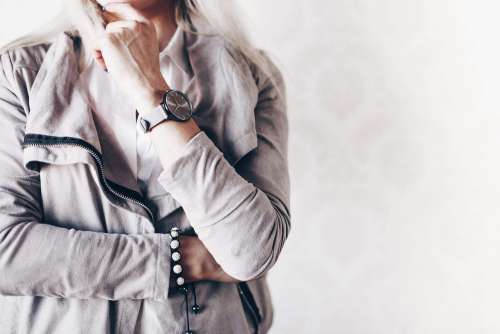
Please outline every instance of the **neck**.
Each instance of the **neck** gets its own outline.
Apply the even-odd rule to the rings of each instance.
[[[143,9],[140,9],[141,13],[149,19],[154,25],[156,30],[159,43],[159,51],[163,50],[167,46],[177,27],[177,24],[175,20],[175,8],[174,1],[157,1],[155,4]]]

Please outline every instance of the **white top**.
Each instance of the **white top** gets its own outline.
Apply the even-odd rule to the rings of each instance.
[[[165,192],[163,189],[149,180],[155,180],[162,170],[161,164],[150,139],[142,131],[136,116],[135,107],[124,93],[120,91],[116,85],[97,64],[94,62],[80,74],[80,82],[88,96],[88,101],[93,113],[103,155],[105,176],[110,180],[132,189],[139,187],[141,193],[147,197],[152,197],[157,193]],[[183,83],[190,81],[189,72],[185,70],[186,60],[181,58],[186,56],[183,49],[184,43],[184,36],[181,29],[177,28],[169,43],[160,53],[160,70],[168,85],[173,89],[183,90]]]

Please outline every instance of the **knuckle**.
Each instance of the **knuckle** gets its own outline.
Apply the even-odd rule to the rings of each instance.
[[[110,22],[112,23],[108,23],[105,27],[105,30],[108,31],[114,31],[112,30],[116,29],[116,22]]]
[[[147,27],[147,25],[143,22],[134,21],[134,26],[136,31],[144,31]]]
[[[142,27],[141,26],[137,21],[133,21],[131,24],[131,30],[135,32],[137,31],[141,31]]]
[[[148,20],[140,20],[142,21],[138,21],[139,24],[143,29],[151,27],[152,23]]]
[[[110,43],[115,44],[119,42],[120,38],[117,32],[113,31],[110,31],[105,34],[105,40]]]

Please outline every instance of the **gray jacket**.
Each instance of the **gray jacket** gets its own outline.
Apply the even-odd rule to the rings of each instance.
[[[287,159],[288,126],[283,78],[267,56],[283,94],[279,96],[276,85],[259,70],[234,53],[225,51],[226,44],[217,36],[199,36],[185,31],[186,53],[195,76],[184,88],[193,102],[195,120],[202,130],[186,146],[181,157],[155,180],[165,191],[151,199],[143,198],[137,188],[126,187],[105,177],[101,147],[91,111],[74,83],[78,75],[79,36],[64,31],[52,42],[12,50],[0,54],[0,333],[148,333],[183,333],[186,329],[186,307],[193,305],[192,294],[187,305],[183,294],[170,284],[170,254],[168,230],[173,226],[179,226],[183,234],[197,235],[217,261],[228,274],[244,282],[238,283],[199,281],[195,283],[197,303],[202,308],[198,314],[190,312],[190,327],[196,333],[266,333],[272,324],[273,308],[265,273],[275,264],[290,230],[289,194],[290,189]],[[220,65],[221,60],[228,62],[245,75],[253,77],[255,85],[246,86],[229,80]],[[154,218],[160,213],[169,217],[160,223]]]

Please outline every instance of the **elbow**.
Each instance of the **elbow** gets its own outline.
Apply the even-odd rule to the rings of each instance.
[[[246,256],[239,256],[240,260],[234,261],[237,265],[228,269],[226,273],[236,279],[242,281],[248,281],[258,279],[264,276],[276,263],[281,253],[291,228],[290,218],[289,214],[278,209],[275,209],[276,214],[273,220],[270,231],[264,234],[260,242],[252,244],[251,251],[247,252]]]
[[[249,281],[258,279],[264,276],[274,265],[276,261],[274,261],[275,257],[273,255],[269,255],[263,262],[258,265],[250,266],[243,268],[240,272],[233,274],[228,274],[240,281]]]

